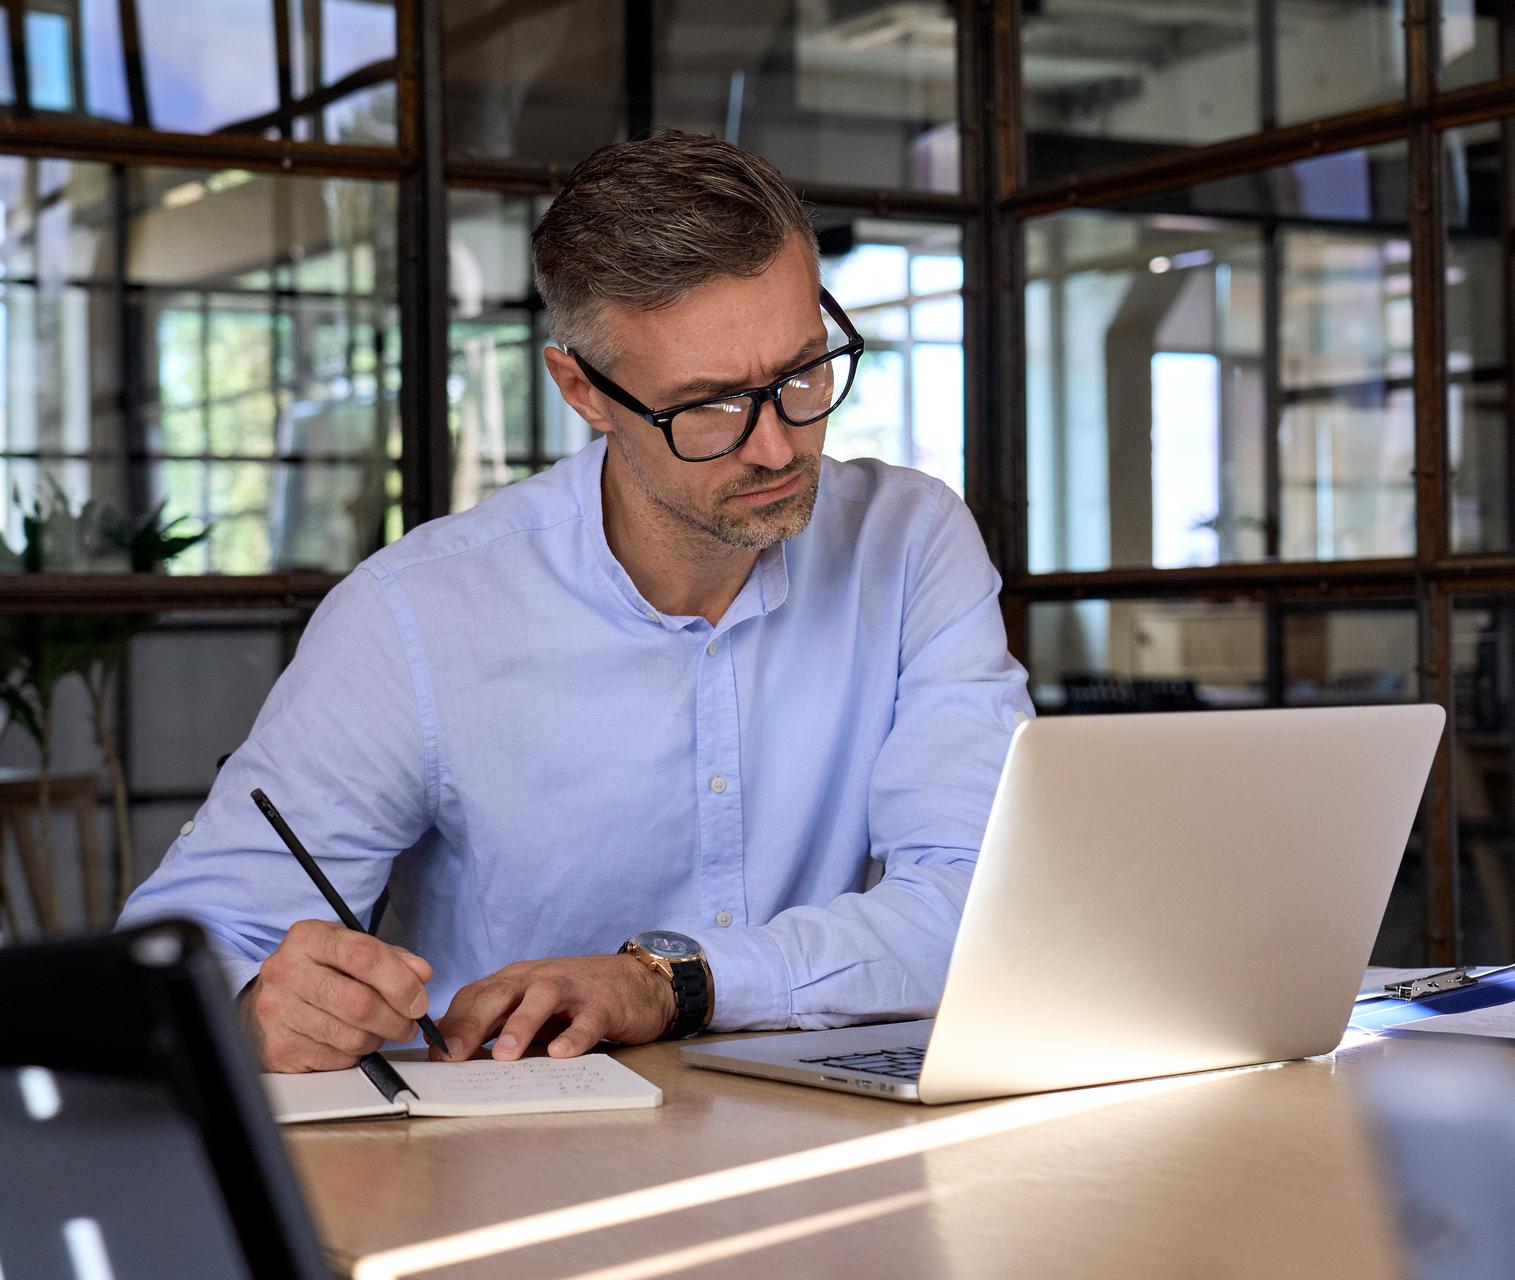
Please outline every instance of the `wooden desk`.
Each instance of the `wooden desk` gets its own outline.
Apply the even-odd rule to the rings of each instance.
[[[681,1067],[669,1044],[622,1050],[616,1056],[664,1088],[665,1104],[659,1111],[460,1120],[420,1120],[305,1126],[286,1133],[323,1239],[340,1263],[491,1226],[458,1249],[459,1262],[370,1257],[357,1274],[463,1280],[497,1276],[628,1280],[659,1275],[885,1277],[1281,1277],[1341,1275],[1363,1280],[1401,1276],[1385,1186],[1361,1107],[1364,1083],[1388,1057],[1412,1066],[1447,1048],[1426,1038],[1370,1041],[1323,1058],[1277,1066],[943,1108],[897,1104]]]

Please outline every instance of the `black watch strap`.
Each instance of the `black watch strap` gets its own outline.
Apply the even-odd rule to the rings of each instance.
[[[672,964],[672,985],[675,1004],[675,1017],[663,1036],[664,1039],[683,1039],[702,1029],[708,1019],[710,992],[704,963],[697,961]]]

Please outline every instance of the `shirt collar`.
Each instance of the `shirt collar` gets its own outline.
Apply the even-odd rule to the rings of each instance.
[[[701,618],[671,616],[660,613],[643,596],[611,550],[605,535],[602,484],[607,442],[603,434],[582,450],[576,459],[583,463],[577,470],[578,500],[585,517],[585,529],[596,570],[613,597],[640,617],[675,632],[705,621]],[[763,616],[780,607],[787,598],[789,583],[785,543],[778,543],[760,552],[754,568],[715,629],[718,635],[751,616]]]

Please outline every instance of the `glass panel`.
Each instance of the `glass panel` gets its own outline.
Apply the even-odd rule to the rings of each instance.
[[[1511,38],[1515,15],[1507,4],[1483,2],[1479,0],[1440,0],[1441,15],[1440,46],[1442,89],[1455,89],[1499,78],[1499,50],[1502,24],[1507,42]]]
[[[37,111],[67,113],[76,109],[71,61],[72,21],[62,13],[30,11],[24,15],[24,31],[30,104]]]
[[[1182,18],[1163,0],[1121,0],[1116,4],[1091,4],[1084,0],[1045,0],[1024,14],[1022,30],[1022,96],[1029,181],[1040,182],[1108,166],[1134,163],[1169,148],[1198,145],[1256,131],[1260,127],[1256,10],[1254,0],[1224,0],[1187,8]]]
[[[962,347],[962,233],[957,225],[900,223],[863,219],[820,228],[823,282],[868,341],[849,398],[829,420],[824,452],[835,458],[873,457],[932,473],[960,494],[963,490],[964,378]]]
[[[1341,0],[1326,5],[1282,3],[1271,6],[1276,14],[1276,119],[1282,126],[1363,109],[1405,96],[1404,5],[1376,0]]]
[[[157,522],[173,536],[206,534],[163,561],[172,543],[138,549],[139,567],[161,565],[172,572],[258,573],[298,567],[343,571],[380,544],[396,523],[398,343],[394,299],[395,190],[389,185],[224,172],[131,169],[118,178],[102,165],[0,159],[0,202],[6,210],[6,236],[0,250],[0,486],[6,505],[2,534],[10,555],[44,569],[110,571],[132,567],[125,531],[164,503]],[[23,514],[41,509],[55,517],[45,544],[27,537]],[[129,214],[117,222],[115,182]]]
[[[124,41],[119,0],[30,0],[24,18],[27,105],[35,113],[193,133],[229,131],[306,140],[393,146],[397,141],[395,95],[396,22],[393,0],[284,0],[281,7],[264,0],[138,0],[126,10],[135,14],[137,42]],[[0,100],[14,108],[17,90],[7,61]],[[282,6],[288,18],[282,41],[275,15]]]
[[[1443,142],[1448,174],[1447,191],[1449,235],[1446,247],[1447,420],[1450,480],[1450,537],[1453,550],[1469,552],[1508,550],[1515,535],[1515,488],[1509,481],[1510,439],[1515,420],[1511,407],[1511,367],[1507,356],[1512,288],[1507,250],[1509,214],[1502,211],[1501,189],[1515,137],[1515,124],[1506,122],[1447,132]]]
[[[1396,146],[1329,156],[1241,178],[1206,183],[1122,212],[1069,211],[1028,222],[1026,312],[1029,562],[1033,572],[1136,566],[1176,567],[1262,559],[1268,555],[1268,381],[1277,379],[1279,406],[1279,554],[1287,559],[1410,555],[1414,538],[1408,242],[1393,226],[1404,218],[1404,148]],[[1267,368],[1267,271],[1278,273],[1278,369]]]
[[[1282,410],[1279,432],[1282,493],[1280,551],[1284,559],[1337,559],[1412,555],[1415,547],[1414,459],[1409,252],[1402,235],[1378,231],[1359,233],[1326,229],[1283,233]]]
[[[726,138],[768,157],[794,181],[951,191],[960,187],[956,89],[956,23],[953,6],[938,0],[853,0],[793,5],[770,1],[734,6],[715,0],[660,0],[650,6],[652,27],[628,43],[626,6],[574,0],[551,6],[522,6],[495,0],[452,0],[447,7],[446,61],[448,144],[452,156],[572,164],[599,146],[626,136],[634,119]]]
[[[720,0],[663,0],[654,6],[657,40],[652,82],[656,124],[721,136],[770,158],[791,180],[955,192],[960,186],[954,6],[937,0],[858,0],[790,5],[766,1],[735,6]]]
[[[0,619],[0,646],[7,682],[40,711],[45,691],[31,676],[41,663],[64,664],[69,670],[47,692],[46,744],[50,822],[44,827],[36,814],[27,815],[35,847],[52,871],[25,864],[14,839],[0,847],[0,872],[11,911],[0,917],[0,934],[35,933],[50,928],[74,929],[112,919],[121,897],[153,871],[183,822],[193,817],[214,778],[219,759],[240,745],[271,686],[289,659],[305,621],[304,611],[272,610],[211,614],[52,614]],[[40,801],[42,774],[39,714],[32,723],[17,719],[0,739],[0,763],[13,794],[18,786]],[[115,758],[109,760],[100,745],[102,736]],[[126,807],[116,803],[118,785]],[[124,642],[124,661],[115,659]]]
[[[1041,711],[1092,712],[1260,706],[1264,699],[1265,631],[1263,607],[1249,603],[1129,600],[1034,603],[1029,610],[1027,663],[1035,702]]]
[[[396,54],[395,4],[389,0],[306,0],[307,34],[303,49],[308,68],[305,77],[309,94],[324,86],[329,106],[297,118],[297,136],[330,142],[394,146],[398,140],[398,114],[394,62]],[[309,133],[298,132],[302,124]]]
[[[443,70],[448,153],[450,157],[573,164],[598,147],[626,135],[625,20],[622,0],[568,0],[548,5],[523,5],[505,0],[451,0],[441,9],[445,25]]]
[[[1282,610],[1284,701],[1286,705],[1362,704],[1413,701],[1418,697],[1418,624],[1413,608],[1368,607],[1327,608],[1296,606]]]
[[[497,489],[580,449],[590,439],[590,428],[565,405],[543,367],[541,352],[550,340],[532,280],[529,237],[543,203],[481,191],[453,190],[449,194],[451,324],[450,331],[449,424],[453,439],[453,510],[464,510]]]
[[[1139,163],[1153,154],[1253,133],[1265,125],[1257,4],[1252,0],[1209,0],[1202,4],[1176,5],[1170,0],[1046,0],[1026,8],[1022,30],[1023,107],[1029,181],[1041,182],[1111,166]],[[1274,113],[1280,125],[1329,116],[1401,97],[1404,91],[1402,18],[1395,6],[1376,0],[1346,0],[1328,5],[1286,4],[1265,7],[1276,14]]]
[[[1462,916],[1460,921],[1462,958],[1471,963],[1504,963],[1499,958],[1515,953],[1515,784],[1515,716],[1515,609],[1506,600],[1462,604],[1454,611],[1453,644],[1456,731],[1453,736],[1454,801],[1457,815]]]

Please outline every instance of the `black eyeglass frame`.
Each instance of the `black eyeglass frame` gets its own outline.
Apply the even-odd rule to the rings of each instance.
[[[811,425],[835,411],[850,392],[866,342],[840,306],[825,288],[819,294],[822,306],[843,331],[849,341],[794,369],[786,372],[765,386],[746,389],[686,402],[663,410],[653,410],[593,366],[577,350],[568,349],[591,386],[661,431],[670,450],[680,460],[691,462],[710,461],[736,451],[748,440],[755,429],[763,404],[771,400],[780,419],[795,428]],[[751,408],[745,428],[734,442],[718,453],[692,458],[680,453],[674,441],[672,421],[677,414],[703,406],[748,397]],[[797,421],[784,408],[780,392],[785,383],[844,354],[852,356],[846,382],[841,392],[825,412]]]

